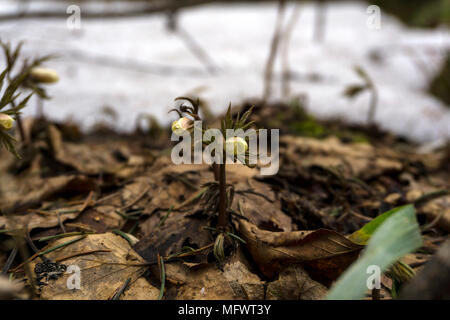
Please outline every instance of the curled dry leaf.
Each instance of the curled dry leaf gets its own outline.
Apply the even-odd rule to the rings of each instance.
[[[103,300],[111,298],[118,289],[122,287],[126,280],[131,278],[130,284],[124,293],[125,298],[139,297],[141,299],[156,299],[160,291],[142,280],[137,281],[146,270],[145,261],[132,249],[127,241],[120,236],[110,233],[88,235],[83,239],[45,255],[50,259],[64,264],[68,266],[77,266],[80,271],[80,289],[68,289],[67,283],[72,281],[69,277],[74,276],[74,272],[70,273],[66,272],[56,280],[49,279],[48,284],[41,288],[41,299],[57,299],[82,300],[86,299]],[[51,242],[49,248],[77,238],[76,236],[59,239]],[[84,255],[81,253],[105,249],[108,252],[96,252]],[[36,258],[31,264],[32,268],[40,261]],[[139,293],[139,288],[147,288]]]
[[[254,225],[241,219],[239,226],[239,231],[241,236],[247,243],[247,247],[262,273],[266,276],[271,278],[279,272],[283,265],[295,263],[301,264],[315,278],[319,278],[326,282],[336,279],[358,256],[359,252],[363,247],[354,243],[342,235],[334,231],[323,229],[312,231],[276,232],[272,232],[259,229]]]

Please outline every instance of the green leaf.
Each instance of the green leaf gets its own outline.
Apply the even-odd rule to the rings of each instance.
[[[379,267],[381,272],[383,272],[400,258],[405,255],[419,248],[422,244],[422,240],[413,205],[408,205],[399,208],[384,217],[383,221],[379,220],[366,229],[367,234],[374,230],[366,249],[361,257],[345,271],[332,288],[327,297],[328,300],[347,299],[358,299],[363,298],[367,289],[367,282],[369,274],[367,273],[368,267],[374,265]]]
[[[368,87],[365,85],[350,85],[344,90],[343,94],[348,98],[353,98],[355,97],[364,91]]]
[[[395,208],[384,213],[380,215],[366,224],[360,229],[355,232],[349,236],[349,239],[358,244],[362,245],[366,245],[368,241],[373,234],[376,230],[387,218],[396,213],[400,210],[404,210],[404,206]]]
[[[367,73],[366,72],[363,68],[359,66],[355,66],[354,69],[354,70],[358,76],[367,82],[368,82],[369,78]]]
[[[8,71],[8,69],[5,69],[0,75],[0,92],[3,87],[3,83],[6,75]]]

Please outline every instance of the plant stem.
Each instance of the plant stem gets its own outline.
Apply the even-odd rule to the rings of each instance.
[[[369,108],[368,117],[367,121],[369,125],[373,125],[374,123],[374,119],[377,105],[378,101],[378,93],[375,87],[374,87],[373,83],[370,83],[371,91],[372,91],[371,96],[370,104]]]
[[[17,122],[17,127],[19,131],[20,136],[22,143],[25,143],[25,135],[21,118],[20,114],[17,114],[16,120]],[[13,102],[11,102],[12,107],[15,108],[16,106],[16,105],[13,100]]]
[[[219,177],[220,173],[219,172],[219,168],[218,164],[214,163],[212,164],[212,168],[214,175],[214,177],[215,181],[219,181]]]
[[[37,107],[37,117],[38,119],[42,119],[44,118],[44,114],[43,99],[39,97],[38,96]]]
[[[228,222],[227,211],[227,205],[226,184],[226,176],[225,165],[226,167],[225,161],[218,166],[220,166],[219,179],[219,206],[218,227],[220,228],[224,228],[226,227]]]
[[[372,289],[372,300],[379,300],[381,299],[380,290],[381,289],[377,289],[376,288]]]

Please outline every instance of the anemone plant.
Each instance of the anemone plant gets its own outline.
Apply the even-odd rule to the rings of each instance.
[[[25,78],[26,74],[22,74],[22,75],[11,80],[0,98],[0,142],[9,152],[13,153],[16,157],[20,158],[20,157],[15,148],[15,138],[7,132],[12,129],[13,125],[16,120],[20,121],[20,111],[25,107],[33,93],[30,94],[21,101],[17,103],[20,93],[16,93],[18,88]],[[0,76],[0,92],[9,73],[9,69],[5,69]]]
[[[19,110],[24,107],[33,93],[36,93],[40,99],[49,99],[43,84],[58,82],[59,78],[56,72],[41,67],[42,64],[52,58],[52,56],[47,56],[36,58],[31,60],[25,59],[20,67],[17,66],[23,42],[19,42],[15,48],[11,43],[6,43],[0,40],[0,45],[2,48],[6,64],[5,72],[2,78],[2,82],[7,79],[8,87],[4,92],[5,104],[2,108],[11,105],[11,112],[17,122],[17,125],[22,142],[26,141]],[[31,92],[27,97],[25,104],[21,104],[17,105],[16,100],[21,93],[16,93],[20,88],[22,92],[31,90]],[[9,137],[1,140],[8,145],[8,150],[16,150],[11,148],[12,141]],[[17,70],[15,75],[12,73]]]
[[[248,146],[248,137],[244,138],[237,136],[228,137],[225,141],[228,129],[237,130],[241,129],[246,131],[255,121],[247,121],[253,109],[253,106],[241,116],[239,113],[234,119],[231,114],[231,103],[227,112],[221,123],[220,131],[222,134],[222,146],[221,155],[217,158],[222,161],[214,161],[212,164],[215,180],[205,184],[206,191],[202,194],[201,199],[205,205],[203,210],[208,214],[213,215],[217,215],[217,230],[219,234],[216,240],[215,252],[222,252],[224,236],[229,235],[231,205],[234,197],[234,187],[226,182],[226,162],[227,157],[237,160],[246,166],[253,167],[255,166],[250,164],[250,154]],[[174,99],[188,101],[190,105],[181,104],[178,109],[169,110],[176,112],[180,118],[172,123],[172,132],[179,135],[186,133],[192,134],[194,127],[194,122],[203,120],[199,114],[199,100],[183,97]],[[203,148],[214,142],[214,139],[205,138],[205,129],[202,122],[201,126],[202,134],[202,139],[201,143]]]

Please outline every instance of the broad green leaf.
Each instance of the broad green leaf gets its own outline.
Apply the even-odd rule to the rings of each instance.
[[[403,207],[398,207],[390,210],[380,215],[366,224],[360,229],[355,232],[349,236],[349,239],[358,244],[362,245],[366,245],[368,241],[373,234],[376,230],[387,218],[396,213],[400,210],[404,210],[406,206],[401,206]]]
[[[405,255],[419,248],[422,244],[422,240],[413,205],[408,205],[399,208],[387,215],[383,221],[379,222],[379,227],[375,223],[367,230],[376,229],[369,241],[366,249],[361,257],[345,271],[332,288],[327,297],[328,300],[347,299],[358,299],[363,298],[368,288],[367,283],[371,273],[367,273],[369,266],[378,266],[381,272],[383,272],[400,258]]]

